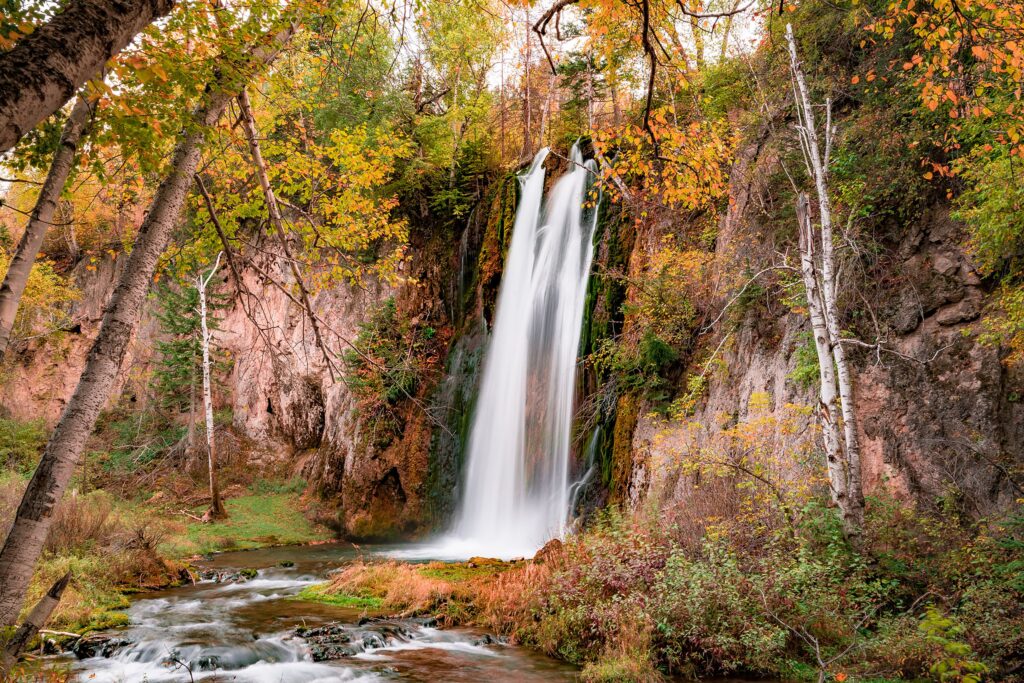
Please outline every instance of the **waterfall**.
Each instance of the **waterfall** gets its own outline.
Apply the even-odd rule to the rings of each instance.
[[[454,554],[505,557],[530,555],[550,539],[561,535],[567,527],[569,511],[569,464],[576,367],[587,286],[592,258],[597,206],[588,194],[593,182],[593,162],[584,162],[577,146],[572,147],[570,168],[555,184],[542,210],[547,148],[539,152],[527,172],[520,177],[522,193],[499,291],[495,321],[484,364],[482,383],[468,443],[468,460],[462,503],[447,544]]]

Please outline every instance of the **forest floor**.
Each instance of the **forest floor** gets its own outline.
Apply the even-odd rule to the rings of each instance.
[[[26,610],[59,578],[70,571],[73,577],[47,628],[81,635],[127,623],[128,595],[192,581],[191,562],[215,552],[328,541],[336,536],[322,521],[330,519],[328,509],[317,496],[307,494],[307,484],[279,463],[253,468],[244,449],[238,449],[223,464],[220,477],[228,517],[214,522],[201,521],[208,504],[203,464],[123,446],[107,429],[91,441],[91,448],[57,512],[26,601]],[[0,427],[0,522],[6,524],[12,519],[46,433],[38,426],[4,420]]]

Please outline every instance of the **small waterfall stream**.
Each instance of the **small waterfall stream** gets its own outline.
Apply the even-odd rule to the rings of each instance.
[[[448,553],[465,556],[480,555],[505,558],[528,555],[565,530],[569,513],[569,464],[576,367],[597,212],[588,196],[594,175],[593,161],[584,163],[580,150],[573,146],[569,169],[554,185],[543,205],[547,149],[539,151],[527,173],[520,177],[522,193],[500,287],[494,326],[483,370],[482,384],[468,443],[468,462],[462,502],[449,538],[444,544]]]

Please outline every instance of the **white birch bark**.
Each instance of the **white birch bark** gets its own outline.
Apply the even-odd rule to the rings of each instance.
[[[206,442],[208,453],[209,487],[211,503],[207,514],[208,518],[222,518],[227,515],[222,503],[217,483],[214,420],[212,398],[210,348],[211,337],[207,317],[208,313],[206,291],[208,284],[217,271],[222,253],[218,253],[216,260],[208,276],[204,279],[200,273],[196,280],[200,307],[203,393],[206,433]]]
[[[862,526],[864,503],[852,377],[841,341],[837,297],[837,272],[835,263],[832,210],[828,187],[828,173],[833,133],[830,102],[826,102],[826,117],[823,142],[819,136],[806,80],[798,54],[791,24],[787,24],[786,35],[790,57],[798,121],[797,128],[807,169],[814,181],[818,202],[820,230],[817,238],[812,228],[806,201],[803,208],[807,219],[801,219],[801,244],[801,259],[812,250],[819,236],[821,253],[820,264],[812,257],[809,263],[818,281],[819,311],[824,316],[830,360],[828,373],[832,375],[831,362],[835,363],[835,382],[840,399],[826,404],[830,411],[841,410],[844,448],[845,452],[841,460],[843,471],[841,486],[846,496],[845,505],[840,505],[847,533],[856,535]],[[822,364],[823,385],[826,372]]]
[[[832,498],[846,519],[849,495],[841,434],[835,407],[838,394],[837,380],[832,357],[830,337],[826,322],[814,251],[815,237],[809,210],[809,199],[805,193],[800,193],[797,203],[797,212],[799,233],[801,272],[804,283],[813,338],[818,361],[820,385],[817,411],[822,429],[826,460]]]

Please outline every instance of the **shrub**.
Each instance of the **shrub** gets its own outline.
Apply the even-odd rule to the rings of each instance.
[[[57,506],[44,548],[47,553],[62,554],[104,544],[111,540],[114,525],[111,520],[112,503],[109,495],[102,491],[97,491],[84,495],[72,490]]]
[[[48,433],[42,420],[34,420],[25,422],[9,419],[0,419],[0,467],[6,470],[14,470],[24,473],[30,472],[34,467],[47,440]]]
[[[403,428],[402,420],[397,410],[398,405],[415,395],[427,373],[436,361],[434,348],[437,332],[434,328],[418,324],[399,312],[394,297],[385,301],[361,327],[354,348],[344,354],[346,384],[358,400],[358,409],[373,447],[385,448]]]

